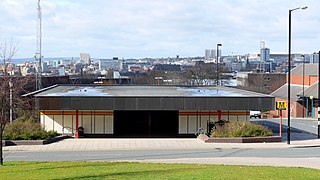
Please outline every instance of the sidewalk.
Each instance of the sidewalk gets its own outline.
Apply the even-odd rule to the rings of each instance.
[[[215,149],[213,148],[229,149],[233,148],[242,149],[251,148],[249,149],[257,148],[255,149],[282,148],[305,147],[320,147],[320,139],[305,140],[299,141],[291,141],[291,145],[288,145],[285,141],[280,143],[246,143],[242,144],[238,143],[204,143],[196,138],[182,139],[166,139],[144,138],[133,138],[127,139],[112,138],[108,139],[67,139],[54,143],[46,145],[32,145],[10,146],[5,146],[3,151],[89,151],[112,150],[147,150],[170,149]]]

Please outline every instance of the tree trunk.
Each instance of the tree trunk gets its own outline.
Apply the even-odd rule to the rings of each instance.
[[[1,141],[0,146],[0,165],[3,165],[3,140],[2,136],[3,134],[2,127],[0,127],[0,143]]]

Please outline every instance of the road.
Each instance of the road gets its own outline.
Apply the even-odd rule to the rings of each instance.
[[[291,140],[300,140],[317,139],[317,135],[318,129],[317,124],[317,120],[306,119],[292,118],[290,122],[291,128]],[[252,122],[255,122],[268,127],[273,131],[274,135],[279,135],[279,119],[251,119]],[[287,119],[283,119],[282,123],[282,127],[283,141],[286,141],[287,135],[286,133],[287,129]]]
[[[204,149],[198,150],[194,149],[160,150],[117,150],[95,151],[59,151],[37,152],[33,151],[27,152],[23,152],[19,151],[15,152],[4,152],[4,160],[7,161],[112,161],[135,160],[167,159],[194,158],[210,158],[217,157],[221,158],[228,157],[249,157],[272,158],[320,158],[320,145],[315,147],[285,148],[263,149],[255,149],[247,148],[235,149],[237,148],[229,149],[218,148],[212,149]]]

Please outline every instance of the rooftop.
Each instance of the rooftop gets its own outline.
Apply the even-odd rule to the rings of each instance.
[[[45,89],[28,94],[29,95],[33,95],[36,97],[81,97],[85,96],[90,97],[99,97],[103,96],[118,97],[137,97],[135,96],[144,97],[272,97],[269,95],[267,95],[239,89],[227,87],[213,87],[203,86],[199,87],[191,86],[121,86],[99,85],[56,85]]]

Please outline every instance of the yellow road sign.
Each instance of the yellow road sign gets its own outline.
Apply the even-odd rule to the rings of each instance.
[[[276,109],[279,110],[286,110],[287,106],[287,105],[286,101],[277,101],[276,104]]]

